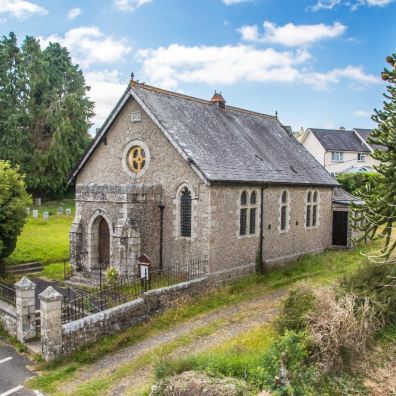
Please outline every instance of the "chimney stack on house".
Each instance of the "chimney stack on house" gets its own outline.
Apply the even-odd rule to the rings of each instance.
[[[214,94],[211,100],[210,99],[210,103],[215,105],[220,108],[224,109],[225,107],[225,103],[226,103],[224,98],[223,97],[221,92],[219,93],[215,92],[217,91],[215,90]]]

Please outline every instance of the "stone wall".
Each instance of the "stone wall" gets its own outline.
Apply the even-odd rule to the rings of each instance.
[[[0,300],[0,325],[11,335],[15,337],[16,337],[17,333],[16,314],[16,308],[13,306],[5,302]]]
[[[101,188],[105,191],[115,186],[123,188],[145,186],[162,186],[161,204],[165,206],[163,214],[163,260],[165,267],[175,261],[183,262],[194,257],[208,257],[209,243],[209,192],[208,187],[135,101],[130,99],[111,127],[105,140],[96,149],[77,177],[76,184],[86,187]],[[72,231],[78,231],[80,221],[83,226],[80,230],[84,246],[81,250],[88,250],[86,225],[96,210],[103,209],[110,219],[113,227],[125,212],[136,222],[141,236],[141,253],[147,254],[156,265],[159,260],[159,222],[160,218],[159,201],[152,205],[142,204],[129,205],[118,194],[97,196],[77,194],[76,205],[76,216]],[[178,198],[177,193],[184,184],[192,190],[193,208],[192,238],[179,237],[179,226],[177,204]],[[127,171],[125,151],[134,140],[147,146],[149,154],[145,172],[139,178]],[[141,122],[131,122],[131,113],[140,112]],[[78,238],[72,238],[71,247],[78,245]],[[72,248],[71,257],[76,256]]]
[[[145,292],[141,298],[72,322],[67,323],[61,326],[61,333],[54,331],[53,324],[53,317],[61,318],[50,306],[49,310],[52,322],[48,323],[51,333],[42,328],[42,335],[43,355],[46,360],[51,360],[71,353],[83,345],[97,340],[105,335],[136,325],[147,320],[153,316],[159,314],[179,301],[188,298],[193,297],[206,291],[209,283],[207,277],[198,279],[159,289],[152,290]],[[55,335],[55,339],[51,338],[51,334]],[[46,293],[53,298],[52,293]],[[45,311],[42,315],[46,315]]]
[[[332,216],[332,188],[321,188],[286,186],[269,186],[264,192],[263,241],[263,258],[268,266],[292,260],[302,255],[312,253],[318,253],[331,246]],[[260,228],[260,187],[232,186],[211,186],[210,191],[211,216],[210,249],[210,271],[223,273],[228,269],[232,275],[238,267],[242,268],[249,267],[254,268],[260,240],[259,232]],[[247,191],[249,196],[254,189],[257,199],[256,230],[254,235],[239,236],[239,222],[240,196],[243,190]],[[319,203],[317,227],[306,228],[306,198],[308,191],[319,191]],[[285,231],[280,230],[280,196],[285,189],[289,197],[287,219],[287,226]]]

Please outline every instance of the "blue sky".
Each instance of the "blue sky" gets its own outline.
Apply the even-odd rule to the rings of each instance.
[[[90,94],[96,105],[95,127],[99,127],[127,85],[132,70],[140,81],[191,95],[209,99],[215,89],[221,91],[229,104],[269,114],[279,113],[281,121],[297,130],[301,127],[370,127],[374,125],[370,119],[373,109],[381,106],[385,87],[379,77],[387,55],[396,51],[396,0],[102,0],[69,1],[53,0],[0,0],[0,30],[5,35],[14,30],[20,40],[26,35],[40,36],[43,47],[50,41],[59,41],[69,49],[75,62],[81,65],[88,83],[92,88]]]

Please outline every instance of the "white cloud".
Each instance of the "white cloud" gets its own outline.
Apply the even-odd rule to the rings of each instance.
[[[120,10],[126,12],[130,12],[134,11],[140,7],[151,2],[153,0],[114,0],[113,2],[115,7]]]
[[[352,66],[348,66],[344,68],[336,68],[328,72],[320,73],[322,72],[310,72],[302,74],[302,81],[307,84],[312,86],[317,89],[321,90],[326,89],[329,85],[334,84],[338,84],[343,79],[347,79],[354,82],[365,86],[373,84],[377,84],[381,81],[377,77],[371,74],[366,74],[361,67]]]
[[[223,0],[223,3],[226,5],[232,5],[241,3],[251,1],[253,0]]]
[[[123,93],[127,86],[126,82],[121,80],[121,77],[118,71],[114,70],[104,70],[102,71],[94,71],[85,73],[86,82],[91,88],[87,95],[95,102],[95,115],[93,119],[94,127],[100,127],[103,123]]]
[[[34,3],[24,0],[0,0],[0,13],[10,15],[17,18],[21,20],[30,18],[34,15],[47,15],[48,11],[42,7]]]
[[[377,6],[382,7],[390,4],[396,0],[317,0],[316,4],[308,8],[314,11],[318,11],[323,9],[326,10],[330,10],[338,6],[344,6],[348,7],[352,10],[355,10],[362,6],[370,6],[368,7]]]
[[[45,38],[39,38],[44,48],[50,42],[58,42],[62,45],[67,47],[70,51],[74,61],[78,63],[84,68],[96,63],[110,64],[120,60],[131,51],[131,47],[129,47],[125,39],[114,39],[110,36],[106,36],[100,31],[98,27],[80,27],[69,30],[63,37],[55,34]]]
[[[75,19],[77,16],[81,15],[82,11],[80,8],[73,8],[69,10],[68,15],[68,19]]]
[[[139,50],[137,54],[139,60],[142,64],[142,77],[149,83],[170,89],[177,89],[180,83],[198,83],[226,85],[247,81],[252,82],[275,82],[298,83],[311,86],[315,89],[322,90],[339,83],[343,80],[351,81],[364,87],[371,84],[375,84],[380,81],[373,75],[365,73],[361,67],[350,66],[334,69],[327,72],[314,72],[306,70],[306,65],[311,58],[310,53],[306,50],[284,51],[278,51],[271,48],[259,49],[247,45],[205,46],[198,46],[190,47],[177,44],[173,44],[167,47]]]
[[[357,117],[364,117],[366,118],[371,116],[373,114],[370,112],[361,110],[357,110],[353,112],[353,115]]]
[[[189,47],[177,44],[173,44],[167,47],[161,47],[154,49],[138,50],[138,57],[142,64],[142,72],[149,82],[168,88],[176,88],[179,82],[196,82],[212,84],[231,84],[241,81],[292,81],[297,78],[298,72],[295,66],[306,61],[310,56],[306,51],[280,52],[270,48],[266,49],[257,49],[243,45],[234,46],[228,45],[220,47],[214,46],[201,46]]]
[[[347,27],[338,22],[336,22],[331,25],[320,24],[306,25],[297,25],[290,23],[282,26],[278,26],[273,23],[265,20],[263,24],[264,32],[261,36],[256,25],[248,26],[244,26],[239,29],[243,40],[254,42],[263,42],[275,44],[281,44],[287,46],[307,46],[324,39],[329,39],[337,37],[343,34]]]

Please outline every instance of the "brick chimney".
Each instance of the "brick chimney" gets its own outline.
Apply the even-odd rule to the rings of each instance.
[[[219,93],[218,93],[215,91],[213,96],[211,100],[210,99],[210,103],[215,105],[220,108],[224,109],[225,107],[225,103],[226,103],[224,98],[223,97],[221,92]]]

